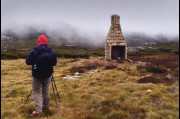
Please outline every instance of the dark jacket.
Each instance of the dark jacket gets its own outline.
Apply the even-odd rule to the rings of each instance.
[[[50,54],[51,54],[53,58],[52,64],[54,67],[57,63],[57,59],[56,56],[54,52],[51,48],[48,48],[48,46],[44,44],[40,44],[42,45],[38,45],[37,47],[33,48],[29,54],[26,58],[26,64],[28,65],[32,65],[32,76],[36,78],[46,78],[52,75],[53,71],[53,66],[51,70],[48,69],[46,73],[43,74],[43,76],[38,76],[40,75],[36,73],[34,69],[34,66],[37,59],[39,55],[39,53],[44,52],[50,52]]]

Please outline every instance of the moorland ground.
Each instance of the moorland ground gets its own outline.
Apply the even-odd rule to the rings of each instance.
[[[95,55],[86,55],[89,57],[74,57],[72,58],[58,57],[58,62],[56,67],[55,65],[53,74],[57,87],[58,91],[61,97],[60,102],[58,99],[58,109],[57,111],[56,106],[51,85],[50,86],[50,95],[51,99],[50,104],[51,111],[44,111],[43,115],[36,117],[32,116],[31,114],[34,109],[34,102],[32,94],[25,105],[24,102],[31,89],[31,66],[27,66],[23,58],[12,59],[10,60],[5,58],[1,59],[1,117],[4,119],[16,118],[14,119],[29,119],[33,118],[46,119],[44,118],[53,119],[146,119],[178,119],[179,117],[179,53],[177,47],[164,46],[157,49],[148,49],[128,54],[128,58],[130,61],[119,62],[115,60],[111,61],[106,61],[102,56],[102,49]],[[77,80],[72,78],[68,79],[69,76],[76,76]],[[79,50],[84,53],[85,50]]]

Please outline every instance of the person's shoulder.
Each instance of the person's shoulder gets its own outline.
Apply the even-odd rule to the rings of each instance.
[[[36,52],[39,48],[38,47],[35,47],[31,49],[33,50],[31,51]]]
[[[49,50],[54,50],[50,47],[48,47]]]
[[[50,53],[51,52],[54,50],[50,47],[47,47],[47,49]]]
[[[53,48],[50,48],[50,50],[54,55],[55,51]]]
[[[31,52],[35,54],[39,53],[41,50],[39,47],[35,47],[33,48],[32,48]]]

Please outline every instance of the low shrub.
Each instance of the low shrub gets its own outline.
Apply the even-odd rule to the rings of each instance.
[[[147,72],[158,73],[165,73],[167,71],[164,67],[156,65],[151,64],[147,64],[146,66],[146,70]]]
[[[141,78],[136,82],[141,83],[152,83],[156,84],[159,83],[168,84],[172,84],[176,81],[173,79],[171,79],[164,76],[150,76],[148,77]]]
[[[86,66],[76,66],[71,68],[70,71],[73,73],[77,72],[82,73],[86,72],[85,71],[85,70],[89,70],[96,69],[98,67],[94,65],[88,65]]]
[[[148,77],[141,78],[136,82],[141,83],[160,83],[161,81],[157,78],[150,76]]]
[[[106,65],[104,69],[106,70],[110,70],[116,68],[116,66],[112,65],[108,65],[107,67]]]

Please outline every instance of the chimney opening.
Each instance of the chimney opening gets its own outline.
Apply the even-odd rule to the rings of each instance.
[[[125,46],[112,46],[111,53],[111,59],[120,59],[118,58],[122,59],[125,59]]]

